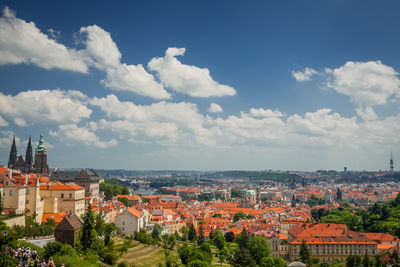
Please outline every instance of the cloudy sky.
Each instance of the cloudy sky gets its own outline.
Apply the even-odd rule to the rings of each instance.
[[[374,170],[387,170],[391,149],[398,168],[400,161],[400,1],[394,1],[224,1],[99,1],[94,2],[69,1],[2,1],[0,27],[0,164],[7,164],[12,135],[16,134],[18,151],[24,155],[29,134],[36,142],[42,129],[48,146],[49,167],[89,167],[100,168],[212,170],[241,169],[306,170],[327,169]]]

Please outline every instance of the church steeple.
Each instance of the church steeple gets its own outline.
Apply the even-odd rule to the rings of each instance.
[[[11,147],[9,159],[8,164],[8,168],[12,169],[15,168],[17,160],[17,152],[15,140],[15,136],[14,134],[13,142]]]
[[[45,146],[44,147],[43,131],[42,131],[40,136],[39,143],[36,147],[35,152],[35,160],[34,167],[35,173],[38,173],[46,175],[47,174],[48,176],[49,170],[47,163],[47,150]]]
[[[39,143],[37,146],[35,151],[37,152],[40,151],[45,151],[47,150],[45,146],[44,145],[43,131],[42,131],[40,136]]]
[[[33,155],[32,150],[31,137],[29,137],[29,139],[26,152],[25,161],[25,173],[29,173],[33,171]]]

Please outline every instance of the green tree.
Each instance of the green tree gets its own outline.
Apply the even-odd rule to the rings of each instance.
[[[225,244],[225,239],[224,235],[220,232],[219,231],[215,231],[214,234],[213,240],[213,244],[220,250],[222,250],[224,248]]]
[[[90,203],[86,212],[83,217],[83,225],[81,229],[80,242],[81,246],[84,251],[91,248],[94,241],[95,241],[97,234],[95,230],[95,225],[94,214],[92,211]]]
[[[245,266],[248,267],[253,267],[257,266],[257,264],[255,260],[252,257],[249,251],[245,248],[241,248],[235,252],[234,257],[231,263],[235,267],[241,267]]]
[[[283,258],[277,257],[272,258],[274,259],[274,266],[277,267],[284,267],[286,266],[286,262],[282,259]]]
[[[266,238],[259,236],[253,236],[251,239],[250,237],[248,249],[254,260],[259,264],[260,264],[262,258],[267,257],[270,255],[270,249],[267,241]]]
[[[246,214],[240,211],[236,213],[235,213],[233,218],[233,222],[240,221],[238,220],[242,219],[246,218]]]
[[[2,194],[0,194],[0,215],[3,211],[3,205]]]
[[[197,233],[193,223],[192,223],[189,229],[188,235],[188,239],[192,242],[195,242],[197,238]]]
[[[231,231],[227,232],[226,232],[224,236],[227,243],[228,242],[234,242],[235,240],[235,234]]]
[[[365,253],[363,261],[363,266],[365,267],[369,267],[370,265],[370,259],[367,253]]]
[[[264,257],[260,260],[259,265],[261,267],[271,267],[275,266],[275,265],[274,261],[272,257]]]
[[[222,266],[222,264],[229,256],[229,251],[225,246],[223,249],[218,251],[218,257],[221,264]]]
[[[101,215],[99,213],[96,217],[95,228],[96,232],[101,235],[103,235],[104,221]]]
[[[182,235],[182,240],[185,241],[188,239],[189,228],[187,226],[183,226],[180,230],[180,231]]]
[[[186,266],[191,267],[209,267],[208,263],[204,261],[198,260],[199,259],[192,261]]]
[[[300,245],[300,250],[299,254],[302,262],[307,264],[310,259],[310,252],[305,240],[303,240],[301,246]]]
[[[158,239],[160,236],[162,232],[162,226],[158,225],[160,224],[155,224],[152,231],[152,238]]]
[[[176,243],[176,239],[175,235],[171,234],[170,234],[168,238],[168,244],[170,249],[173,249],[175,247]]]
[[[131,207],[130,203],[129,202],[128,198],[124,197],[118,197],[117,200],[123,203],[125,207]]]
[[[244,227],[241,233],[237,236],[236,241],[236,242],[239,246],[239,248],[248,248],[249,241],[249,237],[245,227]]]
[[[203,245],[203,244],[205,240],[204,233],[202,225],[200,225],[198,239],[197,237],[197,242],[199,246]]]

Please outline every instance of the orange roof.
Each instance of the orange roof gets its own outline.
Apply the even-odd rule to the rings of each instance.
[[[75,184],[64,184],[60,182],[52,182],[46,185],[40,185],[40,190],[82,190],[85,188]]]
[[[138,218],[143,216],[143,213],[140,211],[133,208],[128,208],[127,211],[132,214]]]
[[[372,240],[376,241],[377,242],[391,242],[397,239],[393,236],[389,234],[385,233],[364,233],[364,235]]]
[[[379,252],[386,251],[393,249],[395,249],[395,246],[392,244],[378,244],[377,247]]]
[[[57,213],[43,213],[42,222],[43,223],[47,222],[47,218],[53,218],[53,219],[57,224],[61,222],[64,217],[68,215],[65,212],[61,211]]]

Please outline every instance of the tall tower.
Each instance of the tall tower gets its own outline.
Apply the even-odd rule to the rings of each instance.
[[[39,143],[36,147],[35,152],[35,158],[34,169],[35,173],[46,174],[50,173],[49,172],[49,169],[47,163],[47,150],[45,146],[44,147],[43,131],[42,131],[40,136]]]
[[[29,139],[26,152],[25,161],[25,168],[24,172],[27,173],[33,172],[33,155],[32,150],[31,137],[29,137]]]
[[[393,155],[391,150],[390,166],[390,172],[393,172],[394,170],[394,168]]]
[[[9,159],[8,164],[8,168],[13,169],[16,167],[17,159],[17,151],[15,141],[15,136],[14,134],[13,142],[11,147]]]

